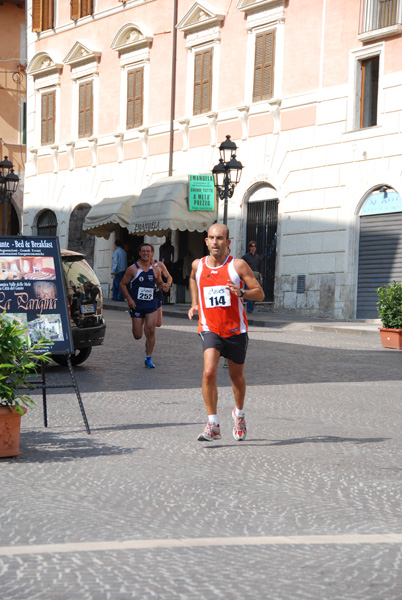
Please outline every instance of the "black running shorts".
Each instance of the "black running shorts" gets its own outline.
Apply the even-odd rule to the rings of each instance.
[[[248,343],[248,334],[246,333],[236,335],[225,338],[213,332],[202,332],[199,334],[203,343],[203,351],[209,348],[214,348],[220,351],[221,356],[228,359],[237,364],[244,364],[245,360]]]
[[[139,318],[144,319],[146,314],[150,314],[157,311],[158,310],[158,306],[152,308],[146,309],[140,309],[134,308],[136,309],[129,309],[129,313],[132,318]]]

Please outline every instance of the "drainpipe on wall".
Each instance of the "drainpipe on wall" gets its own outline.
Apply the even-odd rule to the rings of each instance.
[[[174,0],[173,29],[172,63],[171,93],[170,129],[169,152],[169,172],[168,170],[169,177],[172,176],[173,168],[173,160],[174,138],[174,128],[175,106],[176,84],[176,68],[177,46],[177,27],[176,29],[177,22],[178,0]]]

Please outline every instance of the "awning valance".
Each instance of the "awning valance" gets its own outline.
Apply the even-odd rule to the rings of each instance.
[[[111,233],[115,231],[118,225],[122,227],[127,228],[129,224],[131,211],[134,204],[138,197],[135,195],[124,196],[111,198],[105,198],[100,202],[92,207],[85,218],[83,226],[83,230],[90,234],[109,239]]]
[[[190,211],[188,207],[188,176],[172,176],[174,177],[162,178],[143,190],[132,209],[130,221],[128,228],[129,232],[140,235],[146,234],[164,236],[169,230],[192,231],[204,232],[217,218],[217,210],[213,211]]]

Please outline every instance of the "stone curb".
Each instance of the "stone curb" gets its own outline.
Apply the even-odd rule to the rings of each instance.
[[[323,321],[322,323],[317,320],[299,317],[293,317],[290,315],[282,315],[278,313],[259,313],[258,315],[248,316],[248,322],[250,326],[277,329],[307,331],[313,331],[342,334],[345,335],[374,335],[379,336],[378,328],[380,325],[380,321],[364,322],[334,322]],[[189,306],[183,305],[164,305],[163,310],[164,317],[180,318],[187,319],[187,313]],[[104,303],[104,309],[118,311],[127,312],[127,307],[125,303],[106,300]]]

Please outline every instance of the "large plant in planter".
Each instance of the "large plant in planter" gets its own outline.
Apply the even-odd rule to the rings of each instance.
[[[27,328],[16,321],[11,321],[4,312],[0,317],[0,404],[16,410],[21,416],[24,412],[22,406],[36,405],[24,389],[31,389],[35,386],[29,381],[39,362],[47,362],[51,361],[49,353],[44,353],[44,349],[49,342],[46,338],[33,343],[27,333]]]
[[[380,330],[382,342],[384,347],[402,349],[402,283],[394,281],[388,286],[378,287],[377,292],[379,299],[377,304],[378,310],[378,314],[383,326]]]
[[[394,281],[391,285],[377,288],[377,293],[379,297],[378,304],[377,303],[379,317],[382,323],[384,328],[402,329],[402,283]]]
[[[49,340],[43,339],[33,343],[27,333],[27,329],[15,320],[10,321],[3,312],[0,316],[0,458],[19,455],[20,418],[26,411],[26,407],[36,404],[26,391],[35,387],[30,380],[39,362],[47,362],[51,360],[49,354],[43,352]]]

